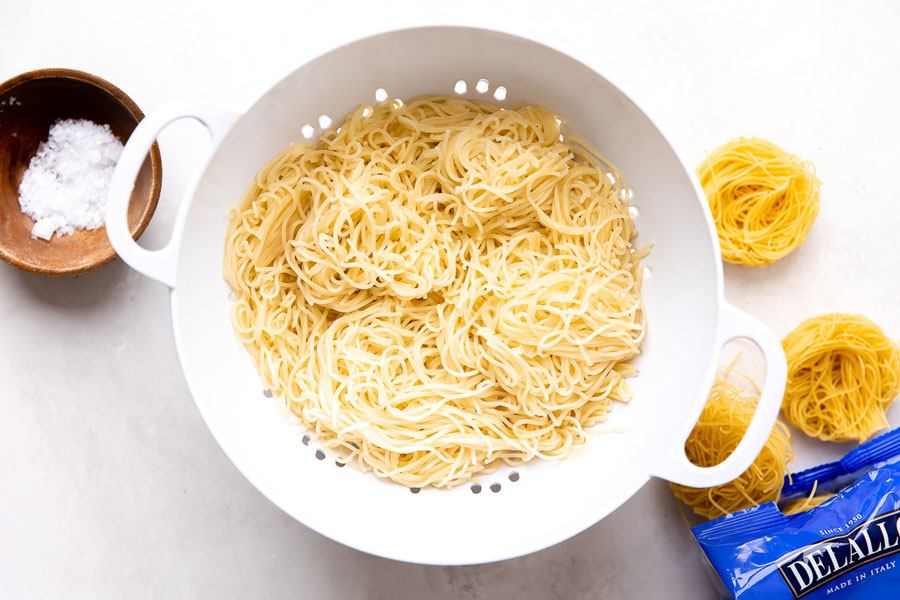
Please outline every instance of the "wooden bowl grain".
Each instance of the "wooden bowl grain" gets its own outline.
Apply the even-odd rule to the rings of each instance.
[[[33,155],[41,142],[47,140],[50,126],[59,119],[87,119],[99,124],[108,124],[113,132],[124,144],[144,115],[134,101],[114,85],[96,76],[78,70],[51,68],[24,73],[0,84],[0,258],[23,270],[44,275],[61,276],[81,274],[100,267],[112,261],[116,256],[103,227],[92,230],[76,230],[73,234],[62,236],[55,235],[49,240],[31,238],[31,231],[34,221],[19,210],[18,187]],[[136,240],[145,230],[156,208],[161,185],[162,167],[159,146],[155,142],[137,177],[128,213],[128,225],[133,236]]]

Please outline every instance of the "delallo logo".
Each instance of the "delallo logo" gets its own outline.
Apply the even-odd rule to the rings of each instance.
[[[796,598],[800,598],[826,584],[850,572],[863,565],[890,555],[900,551],[900,511],[894,511],[861,524],[845,535],[833,537],[806,548],[801,552],[779,563],[778,567],[779,571]]]

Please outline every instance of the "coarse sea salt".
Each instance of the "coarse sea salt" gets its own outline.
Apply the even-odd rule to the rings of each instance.
[[[73,233],[77,229],[95,229],[103,225],[108,190],[113,171],[123,147],[107,125],[99,125],[88,120],[58,120],[50,129],[48,139],[41,143],[36,153],[32,158],[19,186],[19,203],[22,211],[35,221],[31,233],[32,237],[49,240],[55,232],[59,236]]]

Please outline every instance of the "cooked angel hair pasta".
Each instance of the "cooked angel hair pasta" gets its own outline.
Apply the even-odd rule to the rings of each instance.
[[[728,483],[710,488],[693,488],[676,484],[670,484],[676,497],[693,508],[694,512],[708,519],[712,519],[765,502],[777,501],[783,487],[788,462],[793,458],[789,431],[783,423],[777,421],[760,453],[748,469],[736,479]],[[742,389],[728,381],[729,369],[715,381],[706,405],[685,446],[686,455],[696,465],[706,467],[720,464],[733,452],[743,437],[754,415],[759,395]]]
[[[453,486],[504,461],[515,465],[536,458],[559,459],[586,440],[585,429],[605,420],[612,402],[630,399],[625,379],[636,371],[627,361],[638,354],[646,323],[640,294],[641,270],[622,175],[600,155],[578,141],[562,142],[556,115],[536,105],[505,111],[489,103],[442,97],[418,97],[405,104],[395,100],[358,108],[314,146],[295,142],[261,169],[230,217],[223,273],[235,292],[233,327],[255,362],[262,379],[339,459],[407,486]]]
[[[819,182],[812,164],[788,153],[769,141],[753,137],[745,137],[732,140],[713,151],[697,168],[697,173],[714,217],[723,258],[729,262],[753,266],[762,266],[780,259],[801,245],[806,238],[819,210]]]
[[[839,313],[832,313],[811,318],[803,322],[782,341],[788,364],[788,377],[782,408],[785,419],[808,435],[827,441],[866,440],[879,430],[888,427],[887,410],[900,392],[900,347],[885,335],[879,326],[864,316]]]

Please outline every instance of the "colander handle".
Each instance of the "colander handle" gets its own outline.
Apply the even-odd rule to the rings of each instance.
[[[690,462],[685,453],[684,444],[693,428],[693,422],[682,434],[653,472],[654,475],[675,483],[698,488],[715,486],[734,480],[746,470],[759,454],[773,427],[782,403],[787,374],[786,358],[779,340],[769,329],[754,317],[722,301],[720,311],[720,325],[718,335],[720,347],[731,340],[740,337],[748,338],[758,345],[765,359],[765,376],[759,402],[747,431],[735,450],[724,462],[712,467],[700,467]],[[707,402],[704,396],[702,404]]]
[[[216,148],[237,117],[235,113],[200,103],[179,103],[165,106],[144,118],[130,136],[116,166],[110,185],[106,215],[106,232],[113,247],[122,260],[142,274],[174,288],[177,253],[188,205],[187,201],[193,194],[202,173]],[[152,251],[140,247],[131,236],[127,223],[128,206],[137,175],[151,147],[160,131],[173,122],[184,118],[193,118],[205,126],[210,134],[210,148],[195,176],[188,186],[178,210],[171,238],[165,247]]]

